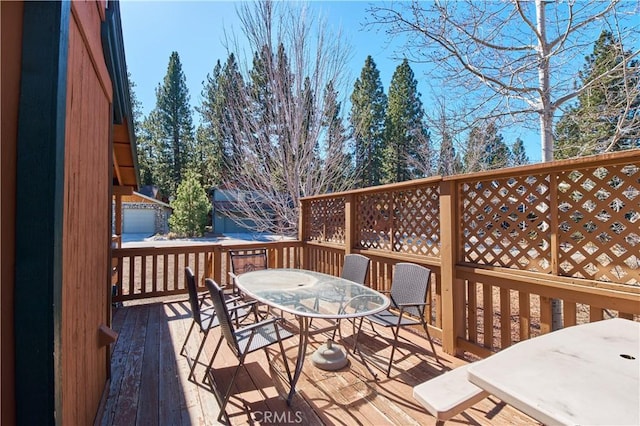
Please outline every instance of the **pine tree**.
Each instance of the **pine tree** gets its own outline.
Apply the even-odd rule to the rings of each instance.
[[[173,212],[169,219],[169,223],[171,230],[181,236],[187,236],[191,237],[203,235],[208,219],[208,213],[211,208],[211,203],[206,192],[201,185],[197,174],[192,171],[185,171],[185,177],[178,187],[176,198],[171,203]]]
[[[517,138],[513,145],[511,149],[511,155],[510,166],[516,166],[525,165],[530,163],[529,157],[527,156],[523,141],[519,138]]]
[[[219,185],[222,179],[221,175],[224,170],[224,159],[220,142],[213,134],[212,128],[201,123],[196,129],[195,140],[195,146],[192,160],[193,160],[192,170],[196,171],[200,179],[201,184],[205,189],[210,189]]]
[[[575,105],[569,107],[558,122],[555,129],[556,139],[554,157],[560,159],[640,147],[640,118],[637,113],[640,106],[640,97],[638,93],[640,78],[640,71],[637,61],[629,59],[632,54],[623,51],[620,43],[611,32],[604,30],[594,45],[593,53],[585,58],[586,62],[579,74],[582,91],[578,97]]]
[[[132,78],[130,71],[128,77],[129,91],[132,109],[133,132],[136,137],[136,151],[140,182],[141,185],[149,185],[153,184],[153,178],[152,174],[153,166],[151,159],[152,154],[151,149],[148,145],[146,139],[142,137],[143,114],[142,109],[142,104],[137,97],[135,90],[136,85]]]
[[[348,138],[341,114],[341,104],[338,100],[338,94],[334,87],[333,83],[331,80],[325,88],[323,105],[324,107],[321,124],[324,129],[326,151],[326,155],[332,158],[341,158],[331,177],[341,174],[342,178],[335,178],[339,182],[346,182],[350,181],[354,171],[352,163],[352,158],[347,151],[347,142]],[[329,188],[329,190],[337,190],[334,188]]]
[[[511,153],[501,134],[497,133],[497,129],[492,122],[487,128],[486,133],[486,142],[484,154],[482,160],[483,170],[492,170],[506,167],[510,159]]]
[[[416,168],[416,163],[423,163],[430,160],[430,156],[419,155],[424,151],[424,146],[429,143],[426,127],[423,121],[424,112],[419,92],[417,90],[417,81],[407,59],[404,59],[394,72],[389,89],[388,102],[385,121],[383,161],[382,168],[383,172],[382,183],[390,183],[404,181],[423,176]]]
[[[343,157],[329,152],[328,129],[325,125],[325,89],[330,81],[344,81],[345,50],[335,34],[325,35],[326,25],[315,25],[315,18],[304,6],[290,5],[286,8],[277,7],[275,1],[245,2],[239,8],[239,15],[253,55],[251,64],[243,63],[241,68],[248,70],[238,96],[228,96],[225,105],[235,140],[233,145],[239,155],[224,155],[229,159],[230,173],[225,176],[223,186],[239,191],[239,196],[228,216],[241,226],[250,222],[253,231],[295,235],[299,224],[298,220],[299,198],[330,191],[346,190],[350,185],[344,181]]]
[[[201,116],[201,126],[196,135],[196,144],[201,147],[196,152],[202,152],[207,169],[201,172],[203,184],[215,186],[232,175],[230,169],[234,159],[241,156],[241,140],[229,110],[242,102],[242,94],[244,83],[234,55],[230,54],[223,67],[218,60],[211,74],[207,75],[202,92],[202,103],[197,109]]]
[[[383,151],[383,142],[384,122],[387,104],[387,99],[384,93],[378,70],[371,56],[367,56],[360,77],[356,80],[351,97],[351,106],[350,122],[355,145],[355,165],[358,176],[357,186],[366,187],[380,184],[382,180],[382,172],[381,163]]]
[[[445,176],[449,176],[458,173],[461,169],[455,150],[452,139],[449,135],[445,133],[442,138],[439,155],[438,164],[438,174]]]
[[[138,151],[141,155],[145,163],[144,174],[144,178],[141,173],[141,183],[147,185],[154,185],[158,187],[162,196],[167,198],[172,194],[170,190],[173,184],[171,174],[170,163],[168,159],[168,154],[162,142],[163,138],[162,133],[161,122],[158,110],[153,110],[141,123],[139,132],[137,138]]]
[[[170,177],[162,179],[168,187],[163,188],[170,196],[174,195],[177,187],[181,181],[183,174],[189,167],[193,153],[194,135],[188,89],[178,53],[172,52],[165,77],[162,85],[158,85],[156,92],[157,101],[153,116],[159,128],[159,138],[158,142],[161,147],[163,158],[169,165]]]
[[[498,134],[496,125],[492,122],[484,127],[477,126],[471,129],[467,143],[466,151],[464,157],[464,171],[467,173],[502,168],[507,166],[511,154],[509,149],[503,140],[502,135]]]

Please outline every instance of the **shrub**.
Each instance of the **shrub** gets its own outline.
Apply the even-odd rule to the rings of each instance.
[[[210,201],[207,196],[206,192],[200,184],[195,173],[188,173],[185,179],[180,183],[175,200],[170,203],[173,208],[173,212],[169,220],[171,231],[182,236],[186,236],[190,237],[203,235],[205,227],[207,224],[207,216],[211,206]]]

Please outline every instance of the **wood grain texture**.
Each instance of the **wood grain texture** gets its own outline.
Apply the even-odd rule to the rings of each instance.
[[[263,351],[254,352],[246,359],[246,370],[240,371],[227,408],[231,424],[380,425],[435,425],[436,421],[412,396],[413,386],[458,366],[466,364],[467,360],[442,353],[440,346],[435,346],[443,365],[437,364],[427,350],[429,346],[423,333],[403,330],[402,335],[411,342],[401,339],[390,379],[385,377],[384,370],[390,351],[389,342],[392,338],[390,331],[380,329],[381,335],[373,334],[366,324],[367,332],[360,336],[365,363],[379,376],[374,379],[359,357],[350,357],[350,365],[338,371],[322,371],[306,361],[291,407],[287,406],[285,400],[288,388],[278,373],[285,370],[278,350],[269,349],[269,362]],[[203,384],[204,364],[210,357],[219,336],[218,330],[213,330],[207,341],[201,362],[196,368],[196,382],[187,380],[189,363],[178,353],[191,321],[187,300],[183,298],[161,303],[133,305],[116,309],[113,325],[120,327],[120,337],[114,352],[114,375],[104,416],[99,424],[106,426],[127,424],[190,425],[216,425],[220,407],[209,384]],[[449,420],[452,424],[473,425],[537,425],[532,419],[492,398],[488,398]],[[225,390],[237,361],[224,344],[214,363],[214,377],[219,388]],[[296,335],[285,341],[285,352],[291,366],[295,361],[298,339]],[[327,337],[319,334],[312,337],[307,353],[307,358]],[[351,327],[347,324],[343,325],[344,344],[351,344]],[[192,353],[198,348],[199,340],[193,337],[188,348]],[[158,385],[158,392],[143,396],[144,389]],[[138,408],[133,418],[131,403],[138,400]],[[158,364],[145,362],[154,359],[160,360]],[[154,377],[158,365],[162,371]],[[155,354],[146,354],[150,350],[159,352]],[[157,422],[148,423],[157,416]]]
[[[96,414],[107,379],[107,368],[108,347],[100,345],[99,326],[110,322],[107,311],[110,270],[109,248],[110,244],[110,214],[111,206],[109,192],[111,83],[104,62],[100,40],[100,17],[96,4],[73,2],[69,33],[69,46],[67,76],[66,141],[64,164],[63,262],[62,317],[63,408],[62,419],[69,424],[91,424]]]

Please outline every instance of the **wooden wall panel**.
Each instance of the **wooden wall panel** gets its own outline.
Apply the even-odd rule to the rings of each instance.
[[[101,324],[108,324],[108,299],[110,208],[110,190],[109,186],[111,109],[110,94],[105,88],[102,66],[96,66],[97,58],[103,61],[102,51],[96,52],[100,45],[95,42],[95,36],[100,37],[99,12],[97,8],[83,7],[80,14],[74,7],[69,32],[68,85],[67,98],[63,240],[62,339],[62,357],[63,379],[62,390],[62,424],[92,424],[97,411],[107,378],[107,348],[98,344],[98,329]]]
[[[0,2],[1,62],[2,66],[0,91],[1,95],[1,168],[1,215],[2,220],[1,233],[1,272],[2,276],[0,287],[0,387],[0,424],[15,424],[15,378],[14,309],[15,259],[15,219],[16,197],[16,150],[17,146],[19,91],[20,86],[23,7],[23,2]]]

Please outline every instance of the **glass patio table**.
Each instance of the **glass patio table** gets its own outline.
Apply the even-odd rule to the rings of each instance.
[[[289,405],[295,392],[295,386],[301,374],[310,334],[335,330],[339,325],[314,330],[310,330],[311,320],[315,318],[329,320],[363,317],[383,310],[389,306],[389,298],[370,288],[345,279],[321,273],[298,269],[268,269],[243,273],[237,277],[236,283],[241,292],[269,306],[292,314],[298,319],[300,334],[296,364],[287,401]],[[330,370],[338,369],[347,364],[346,352],[329,338],[313,355],[314,366]]]

